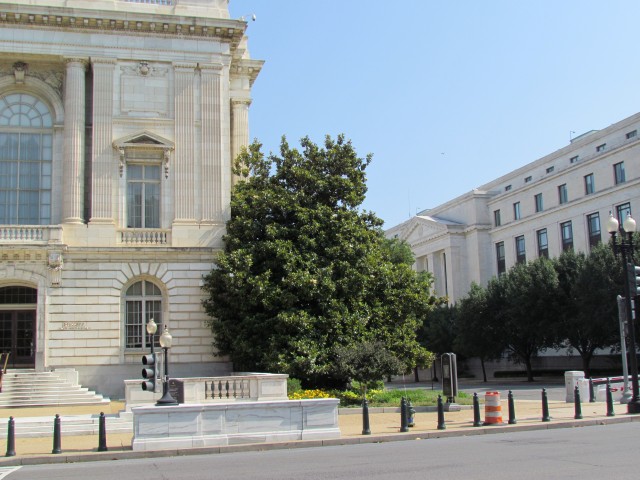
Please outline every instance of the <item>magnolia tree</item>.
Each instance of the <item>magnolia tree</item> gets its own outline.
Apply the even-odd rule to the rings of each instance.
[[[214,346],[220,354],[229,355],[236,369],[284,372],[302,380],[306,386],[342,386],[359,375],[338,358],[345,348],[355,349],[376,342],[399,361],[398,369],[407,370],[430,362],[430,353],[415,339],[420,320],[431,309],[435,300],[430,294],[432,277],[418,276],[412,269],[413,257],[400,242],[386,240],[381,229],[382,221],[373,214],[360,209],[366,193],[366,169],[372,157],[359,158],[350,142],[339,136],[335,139],[327,137],[321,147],[304,137],[298,150],[282,139],[279,155],[264,156],[259,143],[255,142],[242,152],[235,163],[234,172],[240,178],[233,190],[224,251],[218,256],[216,268],[206,277],[204,289],[208,295],[204,303],[215,338]],[[389,373],[391,362],[381,362],[380,378]]]

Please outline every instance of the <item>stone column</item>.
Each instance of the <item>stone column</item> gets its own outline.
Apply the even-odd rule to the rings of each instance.
[[[85,71],[87,63],[86,59],[72,58],[66,58],[65,95],[64,103],[65,113],[64,138],[63,181],[63,223],[83,223],[84,178],[85,122]]]
[[[231,112],[232,123],[231,132],[231,160],[233,165],[243,146],[247,146],[249,143],[249,126],[248,117],[249,107],[251,103],[251,99],[245,98],[235,98],[231,100],[232,111]],[[236,176],[234,176],[234,181],[236,180]]]
[[[201,102],[202,124],[202,169],[201,176],[202,208],[202,222],[215,222],[222,220],[222,201],[221,190],[223,173],[222,168],[222,113],[221,82],[222,64],[205,65],[201,65]]]
[[[198,181],[194,168],[195,161],[194,154],[195,129],[194,94],[194,82],[195,64],[174,64],[175,76],[175,131],[176,147],[174,159],[175,165],[173,169],[175,204],[175,222],[190,223],[195,223],[195,208],[194,183]]]
[[[113,223],[113,183],[116,178],[116,165],[112,143],[114,69],[116,64],[116,59],[92,58],[94,86],[93,91],[93,127],[92,160],[93,164],[92,173],[92,188],[91,223]]]

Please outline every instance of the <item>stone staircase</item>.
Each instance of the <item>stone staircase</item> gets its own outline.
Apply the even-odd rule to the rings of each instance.
[[[39,372],[32,370],[10,369],[3,375],[2,384],[2,391],[0,395],[0,407],[34,407],[49,406],[109,404],[110,400],[78,384],[76,370],[66,369],[56,370],[51,372],[47,371]]]
[[[77,372],[72,369],[58,369],[52,372],[38,372],[26,369],[10,369],[3,377],[0,398],[0,409],[0,439],[6,439],[7,435],[6,421],[13,412],[31,412],[35,415],[44,414],[41,409],[27,410],[20,410],[20,408],[41,407],[65,407],[99,405],[109,405],[110,400],[79,385]],[[19,414],[14,420],[14,426],[16,438],[52,437],[55,409],[45,409],[48,415],[26,417]],[[60,418],[61,435],[85,435],[98,436],[100,416],[96,414],[62,414]],[[105,414],[105,425],[107,433],[132,433],[133,417],[131,412],[123,411],[117,414]]]

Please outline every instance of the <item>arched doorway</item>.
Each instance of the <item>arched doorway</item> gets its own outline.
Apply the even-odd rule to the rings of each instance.
[[[36,335],[36,315],[37,289],[21,286],[0,287],[0,352],[10,354],[9,365],[13,367],[30,368],[35,367]]]

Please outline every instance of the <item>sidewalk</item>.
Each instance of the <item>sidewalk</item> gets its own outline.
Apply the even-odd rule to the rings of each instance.
[[[0,466],[106,460],[163,456],[218,453],[241,451],[278,449],[422,439],[508,432],[512,431],[577,427],[636,421],[640,421],[640,416],[626,415],[626,405],[614,404],[615,417],[606,417],[606,403],[582,403],[583,420],[574,420],[574,405],[559,401],[549,401],[550,422],[542,422],[541,401],[525,400],[515,400],[516,425],[508,425],[508,408],[506,398],[501,401],[503,424],[479,427],[473,427],[473,410],[469,407],[457,412],[445,412],[446,430],[437,430],[437,411],[418,411],[415,416],[415,425],[406,433],[400,433],[400,411],[378,413],[380,409],[370,408],[370,423],[371,435],[362,435],[362,415],[360,409],[341,409],[338,421],[341,432],[340,439],[303,441],[269,444],[253,444],[191,449],[178,451],[174,450],[147,452],[132,452],[131,447],[132,433],[107,434],[108,452],[97,452],[98,435],[61,435],[61,454],[52,454],[53,436],[41,438],[20,438],[16,434],[15,445],[16,457],[0,457]],[[0,428],[6,428],[8,417],[13,416],[17,423],[20,418],[35,417],[50,417],[53,433],[53,419],[58,412],[64,422],[65,415],[116,413],[124,407],[121,402],[113,402],[108,406],[86,407],[55,407],[20,409],[1,409]],[[0,443],[0,455],[6,454],[6,439]],[[481,404],[481,419],[484,420],[484,410]]]

